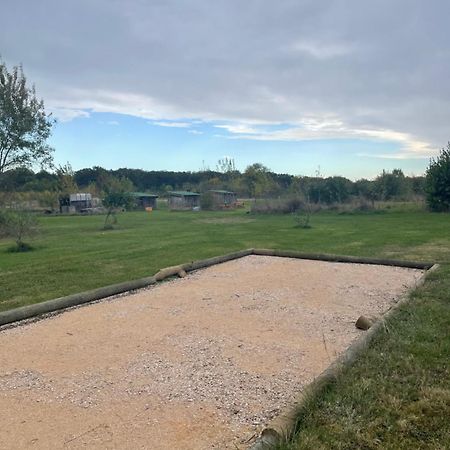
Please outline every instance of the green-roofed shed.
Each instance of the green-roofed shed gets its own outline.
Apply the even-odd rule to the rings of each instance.
[[[169,199],[168,203],[169,209],[174,210],[188,210],[200,207],[200,194],[195,192],[187,191],[173,191],[169,193]]]
[[[156,209],[157,207],[157,201],[158,195],[148,193],[140,192],[131,192],[130,194],[135,200],[135,208],[138,209],[144,209],[149,208]]]

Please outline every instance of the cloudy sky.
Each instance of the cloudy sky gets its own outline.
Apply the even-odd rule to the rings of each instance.
[[[9,67],[22,63],[27,76],[58,120],[52,138],[57,163],[70,162],[75,169],[97,165],[109,168],[130,167],[149,169],[197,170],[203,167],[215,168],[217,160],[224,156],[233,157],[240,169],[253,162],[261,162],[275,171],[312,176],[318,169],[324,175],[340,174],[353,178],[374,176],[383,169],[402,168],[407,174],[423,172],[432,156],[450,140],[450,30],[448,23],[450,4],[447,0],[281,0],[275,1],[243,0],[1,0],[0,55]]]

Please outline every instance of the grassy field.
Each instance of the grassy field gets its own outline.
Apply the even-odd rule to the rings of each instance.
[[[120,215],[117,230],[102,231],[103,216],[75,216],[41,217],[41,234],[34,241],[35,251],[27,253],[7,253],[10,242],[0,240],[0,311],[114,283],[150,275],[163,267],[250,247],[280,248],[341,254],[448,261],[450,242],[450,219],[448,215],[432,214],[424,212],[393,212],[373,214],[352,214],[320,213],[313,217],[313,228],[306,230],[296,228],[292,216],[248,215],[243,211],[215,213],[209,212],[181,212],[155,211],[150,214],[143,212],[131,212]]]
[[[34,242],[35,250],[28,253],[7,253],[10,242],[0,240],[0,311],[114,283],[150,275],[163,267],[250,247],[278,248],[351,255],[437,261],[443,265],[413,296],[413,301],[401,309],[390,322],[386,333],[379,337],[368,352],[335,383],[326,394],[300,413],[296,433],[280,449],[378,449],[382,448],[403,449],[421,448],[444,449],[450,440],[450,335],[450,216],[406,209],[399,211],[394,210],[362,214],[317,213],[312,217],[312,229],[297,229],[292,216],[248,215],[244,211],[226,212],[182,212],[156,211],[152,213],[136,212],[120,215],[117,230],[102,232],[103,216],[71,217],[41,217],[41,235]]]

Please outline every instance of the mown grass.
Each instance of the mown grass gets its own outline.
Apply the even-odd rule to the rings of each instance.
[[[314,215],[311,230],[296,229],[294,218],[290,216],[248,215],[244,211],[226,212],[181,212],[155,211],[150,214],[143,212],[131,212],[120,215],[117,230],[102,231],[103,216],[75,216],[41,217],[41,234],[32,243],[35,251],[27,253],[7,253],[10,241],[0,240],[0,311],[114,283],[151,275],[162,267],[250,247],[268,247],[364,256],[388,256],[394,258],[429,259],[443,261],[449,257],[444,250],[450,246],[449,216],[422,212],[345,215],[324,212]]]
[[[368,351],[331,386],[326,393],[299,412],[299,420],[293,437],[278,448],[287,449],[448,449],[450,413],[450,216],[415,210],[393,210],[380,213],[340,214],[333,212],[321,212],[312,216],[312,229],[297,229],[293,216],[248,215],[244,211],[226,212],[183,212],[155,211],[151,214],[137,212],[120,215],[118,229],[111,231],[101,231],[104,217],[41,217],[41,235],[33,243],[34,251],[29,253],[7,253],[10,242],[0,240],[0,311],[114,283],[150,275],[162,267],[250,247],[293,249],[300,251],[435,261],[441,263],[441,269],[432,275],[424,286],[415,292],[411,302],[401,308],[389,322],[387,332],[378,337]]]

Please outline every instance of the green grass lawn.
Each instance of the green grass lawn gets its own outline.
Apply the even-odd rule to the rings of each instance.
[[[305,411],[299,411],[299,421],[294,437],[281,448],[287,449],[354,448],[375,449],[448,448],[450,415],[450,215],[414,210],[390,211],[359,214],[318,213],[312,216],[312,229],[295,228],[293,216],[249,215],[245,211],[223,212],[171,212],[162,210],[151,213],[137,212],[120,214],[117,230],[101,231],[104,218],[100,216],[72,217],[41,217],[41,235],[33,242],[35,250],[28,253],[7,253],[10,242],[0,240],[0,311],[106,285],[151,275],[160,268],[250,247],[294,249],[299,251],[434,261],[443,265],[391,320],[387,332],[379,336],[365,355],[353,366],[319,399]]]
[[[119,215],[118,229],[102,232],[103,216],[75,216],[41,217],[41,235],[34,240],[35,251],[24,253],[7,253],[10,242],[0,240],[0,311],[114,283],[151,275],[163,267],[250,247],[280,248],[353,255],[445,261],[450,260],[450,219],[448,215],[419,212],[392,212],[381,214],[340,215],[335,213],[319,213],[313,217],[313,228],[304,230],[296,228],[292,216],[248,215],[245,211],[225,212],[181,212],[155,211],[150,214],[143,212],[132,212]]]

